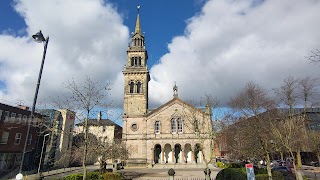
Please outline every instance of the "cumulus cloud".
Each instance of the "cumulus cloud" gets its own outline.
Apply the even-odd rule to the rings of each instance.
[[[39,95],[38,102],[44,101],[48,101],[48,97],[54,97],[67,90],[63,88],[62,84],[72,80],[81,83],[88,75],[92,80],[103,83],[110,82],[114,83],[118,81],[118,75],[121,71],[126,60],[126,48],[129,41],[129,32],[127,27],[123,25],[123,19],[111,5],[98,0],[80,0],[76,1],[68,0],[54,0],[50,1],[28,0],[16,0],[14,6],[15,10],[23,17],[27,26],[26,32],[26,36],[20,37],[6,33],[0,34],[0,80],[5,83],[5,89],[0,89],[0,100],[12,103],[21,100],[29,106],[32,101],[40,66],[43,49],[43,45],[35,42],[31,39],[31,35],[36,33],[41,29],[44,36],[49,35],[50,37],[42,78]],[[119,100],[123,90],[116,89],[112,90],[112,95]]]
[[[311,50],[319,49],[320,45],[319,23],[320,15],[320,1],[310,0],[270,0],[266,1],[258,0],[221,1],[217,0],[207,0],[201,10],[188,20],[184,35],[173,37],[168,46],[169,52],[161,57],[158,64],[152,66],[150,70],[151,78],[149,85],[149,98],[152,109],[171,99],[173,94],[172,89],[175,81],[179,87],[179,97],[185,100],[198,99],[206,93],[216,96],[225,102],[238,90],[249,81],[254,81],[269,89],[278,87],[282,80],[290,75],[297,77],[303,77],[307,75],[319,77],[320,73],[319,68],[309,63],[304,57],[310,54]],[[29,0],[15,0],[14,8],[24,19],[27,26],[25,30],[26,36],[11,35],[10,31],[3,32],[0,36],[0,87],[6,86],[0,90],[0,101],[11,102],[23,100],[27,105],[31,105],[41,62],[43,45],[34,42],[30,37],[41,29],[44,35],[51,35],[39,93],[39,102],[44,101],[65,91],[61,84],[74,79],[80,83],[86,75],[99,82],[112,82],[111,98],[116,106],[122,107],[123,93],[123,79],[122,70],[127,58],[126,54],[127,44],[130,40],[128,28],[123,24],[123,19],[111,5],[98,0],[79,0],[75,3],[71,0],[53,0],[49,1]],[[157,36],[151,32],[146,36]]]
[[[319,77],[320,73],[319,67],[315,67],[304,58],[313,50],[319,49],[320,45],[319,23],[317,23],[320,17],[320,1],[308,0],[285,0],[279,1],[275,0],[261,1],[248,0],[232,1],[220,1],[212,0],[206,2],[201,12],[188,20],[185,35],[174,37],[168,47],[169,53],[162,56],[158,64],[151,68],[150,97],[152,104],[158,105],[172,99],[172,87],[175,81],[179,87],[179,96],[183,99],[198,99],[206,93],[216,96],[224,103],[237,91],[249,81],[253,81],[269,89],[278,87],[286,77],[291,76],[299,78],[307,76]]]

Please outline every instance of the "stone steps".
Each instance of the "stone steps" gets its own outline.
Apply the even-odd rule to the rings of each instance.
[[[153,169],[171,169],[169,168],[178,169],[183,169],[198,168],[202,168],[204,169],[206,167],[205,164],[194,164],[188,163],[190,164],[155,164],[153,167]]]

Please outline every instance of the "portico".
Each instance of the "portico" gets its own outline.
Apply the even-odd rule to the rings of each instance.
[[[164,143],[166,144],[155,144],[153,148],[151,148],[152,152],[152,161],[156,164],[192,164],[203,163],[202,156],[202,152],[199,147],[201,146],[197,143],[192,145],[189,143],[182,144],[182,145],[178,143],[174,144]]]

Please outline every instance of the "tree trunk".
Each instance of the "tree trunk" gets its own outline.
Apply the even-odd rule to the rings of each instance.
[[[268,179],[271,180],[272,180],[271,164],[271,162],[270,158],[269,153],[266,152],[266,157],[267,167]]]
[[[296,158],[297,162],[297,167],[298,169],[302,168],[301,155],[301,151],[299,150],[301,149],[297,150]],[[295,163],[294,161],[293,163]]]
[[[284,154],[281,150],[280,154],[281,158],[281,161],[284,161]]]
[[[89,111],[87,114],[87,118],[85,119],[84,126],[84,143],[83,158],[83,163],[82,161],[83,169],[83,180],[87,179],[86,178],[86,172],[87,174],[86,167],[87,153],[88,137],[88,121]]]

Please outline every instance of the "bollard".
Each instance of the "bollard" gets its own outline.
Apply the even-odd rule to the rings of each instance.
[[[174,177],[175,173],[174,168],[173,170],[172,168],[168,170],[169,180],[174,180]]]

